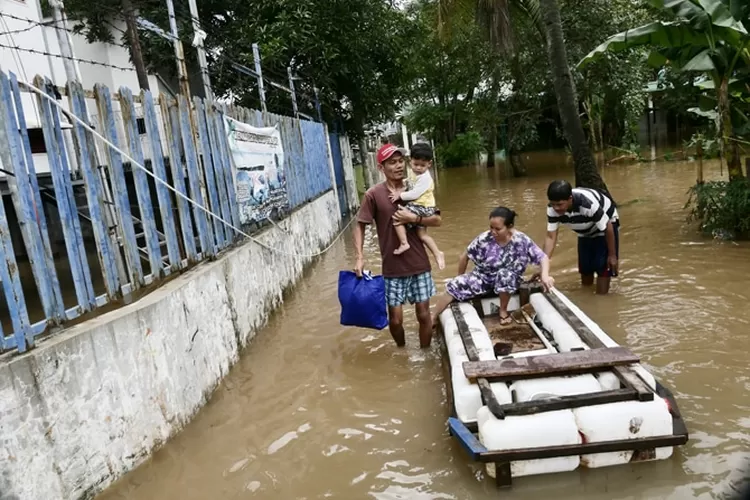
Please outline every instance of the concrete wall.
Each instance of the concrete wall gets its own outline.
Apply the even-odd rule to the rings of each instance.
[[[0,499],[43,500],[90,498],[137,465],[185,425],[202,406],[257,330],[265,325],[270,311],[282,302],[282,291],[297,280],[310,258],[277,254],[249,241],[213,263],[203,264],[135,303],[89,321],[51,337],[28,354],[0,361]],[[289,252],[312,255],[328,244],[340,227],[338,201],[332,190],[293,213],[289,218],[258,236],[266,245]]]

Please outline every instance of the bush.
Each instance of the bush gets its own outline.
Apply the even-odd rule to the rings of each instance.
[[[695,185],[689,191],[689,197],[686,207],[691,206],[689,220],[699,222],[702,231],[715,237],[723,239],[743,239],[750,236],[750,182],[745,178],[729,181],[713,181]]]
[[[446,167],[454,167],[476,162],[478,156],[484,149],[484,145],[483,140],[480,134],[476,132],[470,132],[463,134],[459,134],[451,143],[439,145],[436,149],[437,158],[442,165]]]

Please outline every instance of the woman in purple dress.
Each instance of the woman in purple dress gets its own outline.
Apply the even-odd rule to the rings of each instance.
[[[541,266],[541,282],[546,290],[554,286],[554,280],[549,274],[549,259],[538,245],[526,235],[514,228],[515,212],[505,207],[498,207],[491,212],[489,218],[490,228],[474,239],[460,258],[458,269],[459,276],[450,280],[446,286],[447,293],[439,297],[436,304],[433,325],[437,324],[437,320],[441,312],[454,300],[465,301],[491,293],[496,293],[500,299],[500,318],[501,324],[511,323],[511,317],[507,310],[510,295],[518,291],[524,274],[529,264]],[[466,273],[469,260],[474,263],[474,268],[470,273]]]

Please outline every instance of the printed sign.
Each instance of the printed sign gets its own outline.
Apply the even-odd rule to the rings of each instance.
[[[286,187],[286,179],[284,169],[284,154],[279,130],[274,127],[257,128],[225,116],[225,125],[228,136],[228,142],[233,162],[233,169],[240,220],[243,225],[270,218],[274,211],[286,211],[289,205]]]

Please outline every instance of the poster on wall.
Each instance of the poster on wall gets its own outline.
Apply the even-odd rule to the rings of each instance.
[[[279,130],[274,127],[254,127],[225,116],[225,124],[230,152],[232,156],[234,177],[241,224],[259,223],[277,213],[287,211],[289,205],[286,186],[286,178],[284,170],[284,154]]]

